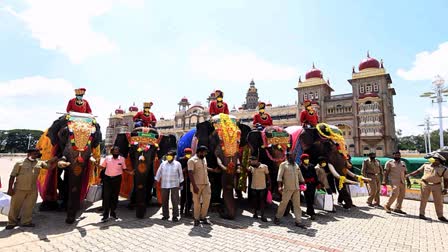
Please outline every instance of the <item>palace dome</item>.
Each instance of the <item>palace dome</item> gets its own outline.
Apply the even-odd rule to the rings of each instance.
[[[361,71],[368,68],[380,68],[380,62],[374,58],[370,57],[369,53],[367,53],[367,58],[363,59],[359,65],[358,69]]]

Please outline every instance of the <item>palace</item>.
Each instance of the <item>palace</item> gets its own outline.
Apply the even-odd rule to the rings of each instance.
[[[392,82],[390,75],[386,71],[382,62],[368,55],[366,59],[362,60],[358,67],[358,72],[353,66],[351,76],[348,81],[352,88],[352,93],[332,95],[333,90],[328,79],[324,79],[322,71],[313,66],[305,75],[305,81],[299,77],[298,85],[294,88],[298,94],[298,102],[292,105],[282,106],[273,106],[268,102],[265,111],[271,115],[274,125],[285,127],[299,124],[299,114],[303,109],[303,100],[310,100],[318,113],[320,121],[339,126],[342,131],[347,145],[347,149],[352,156],[361,156],[366,155],[370,152],[374,152],[379,156],[390,156],[397,148],[395,129],[393,98],[395,91],[391,86]],[[157,123],[157,129],[166,134],[175,134],[178,138],[201,122],[209,118],[208,107],[199,103],[191,104],[187,98],[183,97],[178,104],[178,110],[173,119],[166,120],[162,117]],[[138,110],[134,103],[127,112],[120,108],[115,110],[115,114],[110,116],[106,134],[106,149],[112,147],[117,134],[132,130],[133,126],[132,118]],[[251,80],[246,96],[246,101],[239,109],[234,108],[229,112],[243,123],[252,126],[253,115],[257,113],[258,91],[253,80]],[[208,103],[215,99],[213,92],[207,99]]]

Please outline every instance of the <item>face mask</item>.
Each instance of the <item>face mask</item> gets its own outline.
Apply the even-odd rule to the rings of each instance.
[[[224,99],[220,97],[218,98],[217,99],[218,102],[222,102],[223,100]]]
[[[373,160],[377,157],[375,156],[369,158],[372,160]]]
[[[321,167],[326,167],[327,165],[327,163],[323,162],[325,163],[321,163]]]
[[[402,158],[398,157],[394,157],[395,162],[396,161],[398,161]]]
[[[430,158],[428,159],[429,163],[433,164],[436,160],[434,158]]]
[[[114,159],[117,159],[119,156],[119,154],[114,154],[112,155]]]
[[[173,160],[173,156],[171,155],[167,155],[166,158],[167,161],[172,161]]]
[[[264,109],[260,109],[259,111],[260,113],[264,113],[266,111]]]
[[[81,100],[83,99],[83,96],[81,96],[77,95],[76,98],[76,99]]]
[[[191,154],[186,154],[185,157],[189,159],[191,156]]]
[[[306,166],[307,165],[309,164],[309,159],[304,159],[303,162]]]

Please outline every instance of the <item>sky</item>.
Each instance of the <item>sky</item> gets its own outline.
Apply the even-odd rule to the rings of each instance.
[[[351,87],[347,80],[351,78],[352,66],[358,66],[368,50],[371,56],[383,60],[397,94],[394,98],[397,130],[401,129],[404,135],[422,134],[424,116],[437,117],[437,106],[431,104],[431,99],[418,97],[421,93],[431,91],[433,78],[437,73],[448,80],[448,29],[445,16],[448,11],[448,1],[318,1],[293,0],[273,1],[210,1],[84,0],[2,0],[0,7],[0,129],[30,128],[44,130],[65,110],[68,100],[74,97],[74,89],[80,87],[87,88],[85,97],[104,129],[107,125],[107,118],[119,106],[126,109],[134,103],[141,108],[144,101],[153,101],[152,111],[157,117],[173,118],[181,98],[186,96],[191,103],[201,102],[205,106],[208,95],[216,89],[224,90],[224,98],[230,107],[239,107],[244,101],[250,81],[254,79],[261,100],[271,102],[274,106],[292,104],[297,100],[296,86],[299,76],[304,76],[314,63],[330,81],[335,94],[350,93]],[[448,116],[448,103],[443,103],[444,116]],[[448,128],[448,119],[444,119],[444,128]]]

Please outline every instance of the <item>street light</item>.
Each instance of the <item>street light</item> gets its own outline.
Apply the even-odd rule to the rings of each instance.
[[[430,121],[430,117],[428,115],[426,118],[425,116],[424,124],[417,125],[419,126],[423,126],[424,128],[424,134],[425,150],[426,154],[432,152],[431,148],[430,131],[430,127],[436,125],[438,124],[434,124]]]
[[[30,149],[30,144],[32,136],[30,133],[28,136],[29,142],[28,140],[28,145],[27,149]]]
[[[443,148],[444,144],[443,133],[443,125],[442,106],[442,102],[446,102],[443,99],[442,95],[447,96],[448,96],[448,89],[444,87],[444,79],[439,75],[437,75],[432,83],[434,86],[434,91],[436,92],[426,92],[419,96],[422,97],[428,97],[432,100],[433,98],[432,103],[437,103],[438,105],[439,112],[439,116],[434,118],[439,118],[439,134],[440,148]]]

